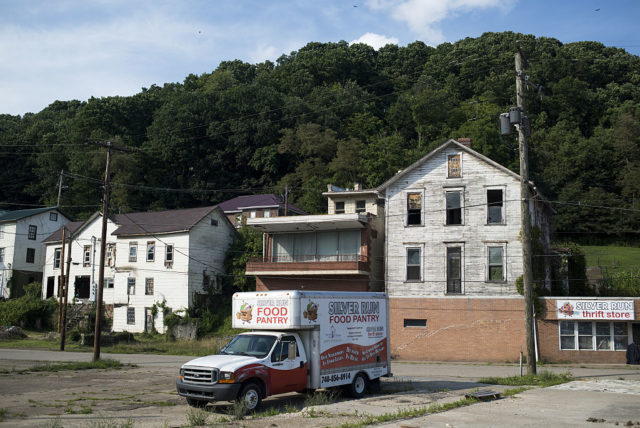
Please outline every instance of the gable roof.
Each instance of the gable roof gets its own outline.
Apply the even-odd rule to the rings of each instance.
[[[65,225],[46,238],[42,241],[43,245],[45,243],[60,242],[62,241],[62,228],[66,228],[69,233],[70,234],[65,237],[68,238],[74,234],[85,222],[83,221],[77,221],[73,222],[70,222]]]
[[[14,221],[18,220],[43,213],[53,210],[57,210],[57,207],[44,207],[42,208],[37,208],[20,210],[8,211],[4,211],[0,212],[0,223]]]
[[[247,195],[239,196],[223,202],[217,205],[226,213],[231,213],[240,212],[244,209],[259,208],[280,207],[284,208],[285,204],[280,199],[280,198],[273,194],[260,194],[256,195]],[[300,214],[307,214],[307,213],[291,203],[288,203],[288,210]]]
[[[115,214],[110,216],[111,220],[119,226],[112,234],[116,236],[139,235],[145,235],[163,233],[170,233],[188,231],[213,210],[218,209],[218,206],[208,206],[195,208],[149,212],[144,212],[124,214]]]
[[[377,190],[383,192],[390,186],[400,179],[419,167],[428,160],[436,155],[443,150],[451,146],[468,153],[487,163],[518,180],[520,180],[520,176],[514,172],[487,157],[464,145],[453,139],[452,138],[431,152],[398,173],[378,187]],[[533,183],[529,183],[533,188]]]

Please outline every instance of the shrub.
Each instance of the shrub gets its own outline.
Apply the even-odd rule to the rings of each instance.
[[[51,316],[57,309],[57,303],[54,298],[43,300],[40,299],[40,283],[30,283],[25,288],[26,294],[21,297],[0,302],[0,325],[18,325],[29,328],[37,328],[40,321],[40,327],[45,328],[50,321]]]

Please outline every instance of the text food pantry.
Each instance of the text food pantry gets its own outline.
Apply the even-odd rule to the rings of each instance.
[[[626,350],[631,343],[640,343],[640,298],[564,298],[550,297],[543,299],[543,312],[537,321],[539,346],[539,357],[545,361],[562,361],[604,363],[626,363]]]

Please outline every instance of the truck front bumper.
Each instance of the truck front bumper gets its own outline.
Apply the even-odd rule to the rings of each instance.
[[[236,399],[239,391],[242,384],[225,384],[203,385],[197,385],[186,383],[179,379],[176,382],[177,393],[181,396],[202,400],[215,401],[232,401]]]

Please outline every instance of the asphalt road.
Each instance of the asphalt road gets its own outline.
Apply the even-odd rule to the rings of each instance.
[[[41,426],[55,419],[63,426],[87,426],[102,420],[132,420],[135,426],[180,426],[186,424],[189,410],[182,398],[175,394],[174,382],[179,367],[191,357],[141,354],[103,354],[102,357],[137,364],[136,368],[82,372],[33,373],[0,375],[0,407],[6,411],[5,419],[0,426]],[[586,426],[592,421],[611,426],[640,423],[640,367],[621,365],[544,365],[538,369],[562,373],[569,372],[579,380],[556,387],[526,391],[514,397],[475,404],[441,413],[394,422],[385,426],[398,427],[445,426],[451,427],[478,426],[506,427],[519,426]],[[340,400],[329,405],[308,407],[302,394],[290,394],[266,399],[263,407],[269,409],[298,409],[302,411],[281,414],[257,420],[230,421],[227,416],[231,406],[224,402],[207,407],[211,422],[219,421],[220,426],[277,427],[288,428],[333,426],[361,420],[363,414],[374,415],[394,413],[401,409],[410,409],[456,401],[479,388],[501,392],[506,388],[479,384],[477,379],[488,376],[510,376],[520,374],[519,366],[503,364],[393,362],[392,367],[394,377],[383,381],[383,393],[358,400]],[[40,362],[91,361],[92,353],[5,349],[0,348],[0,369],[12,371],[30,367]]]

